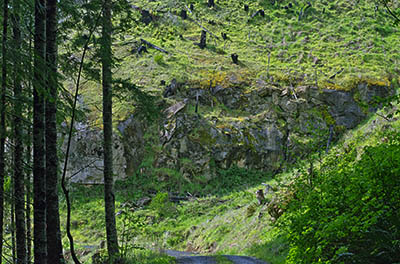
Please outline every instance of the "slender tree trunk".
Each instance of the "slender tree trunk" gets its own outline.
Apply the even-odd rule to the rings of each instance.
[[[31,263],[32,253],[32,239],[31,220],[31,199],[32,201],[31,194],[31,170],[29,167],[26,172],[26,230],[27,252],[27,263]],[[29,140],[27,141],[26,156],[26,162],[28,165],[31,164],[31,133],[28,133],[28,136]]]
[[[23,161],[23,145],[22,124],[21,120],[22,114],[22,97],[21,74],[21,61],[19,53],[21,49],[21,42],[20,19],[19,15],[20,9],[20,0],[13,0],[13,12],[12,21],[14,40],[14,47],[16,51],[13,57],[14,65],[14,140],[15,144],[14,151],[14,190],[15,212],[16,234],[16,248],[17,264],[25,264],[27,260],[26,255],[26,240],[25,217],[25,191],[24,184]]]
[[[10,202],[11,210],[10,218],[11,225],[10,223],[11,228],[10,229],[11,235],[12,263],[16,263],[16,247],[15,228],[15,206],[14,187],[14,178],[11,178],[11,194],[11,204]]]
[[[46,225],[46,193],[45,170],[45,148],[44,133],[45,129],[44,122],[44,106],[45,74],[46,67],[45,62],[45,29],[46,14],[45,12],[46,0],[35,0],[35,21],[34,44],[34,67],[33,98],[34,102],[33,111],[33,170],[34,212],[34,263],[39,264],[47,264],[47,258]]]
[[[2,51],[2,79],[0,103],[0,263],[2,263],[3,250],[3,233],[4,211],[4,189],[5,167],[5,142],[6,134],[5,111],[5,98],[7,83],[7,50],[6,46],[7,38],[8,12],[8,0],[3,0],[3,24]]]
[[[110,259],[114,259],[118,257],[119,252],[115,216],[115,197],[113,191],[113,164],[112,157],[113,159],[112,148],[112,75],[111,71],[112,55],[111,44],[112,24],[111,17],[112,1],[105,0],[104,4],[103,19],[102,36],[103,40],[101,49],[102,59],[102,75],[103,97],[103,103],[104,147],[104,184],[106,228],[107,240],[107,248]]]
[[[57,101],[58,97],[57,90],[57,45],[56,41],[57,35],[57,0],[47,0],[46,17],[47,15],[46,30],[46,51],[47,73],[47,90],[49,95],[46,101],[46,176],[46,192],[47,208],[46,212],[47,228],[46,232],[47,236],[47,241],[48,263],[56,264],[60,264],[64,261],[63,256],[61,238],[59,213],[58,184],[58,167],[57,144],[57,132],[56,123]]]
[[[32,263],[32,225],[31,218],[32,186],[32,129],[31,125],[27,125],[27,130],[26,155],[25,159],[28,166],[26,166],[26,229],[27,251],[27,263]],[[29,35],[29,51],[28,76],[28,81],[27,94],[32,95],[32,84],[33,76],[32,59],[33,59],[32,52],[32,37],[33,36]],[[32,108],[28,107],[27,112],[28,120],[32,121]],[[29,23],[29,32],[32,32],[33,24],[32,20]]]

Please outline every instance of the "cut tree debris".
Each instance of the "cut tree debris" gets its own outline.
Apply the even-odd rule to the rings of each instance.
[[[155,49],[159,51],[164,53],[169,54],[169,52],[149,42],[143,39],[141,39],[141,41],[142,43],[147,45],[147,46]]]

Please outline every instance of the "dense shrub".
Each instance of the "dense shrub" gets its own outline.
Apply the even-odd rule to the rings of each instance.
[[[344,153],[336,153],[329,155],[319,170],[314,173],[314,184],[310,187],[307,172],[303,172],[294,185],[296,196],[282,222],[287,230],[291,246],[288,258],[288,263],[376,263],[400,263],[400,135],[391,135],[384,138],[384,142],[377,146],[365,147],[361,152],[354,147],[348,147]]]

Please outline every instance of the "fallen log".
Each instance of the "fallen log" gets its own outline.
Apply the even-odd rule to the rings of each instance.
[[[164,53],[169,54],[169,52],[149,42],[143,39],[141,39],[141,41],[142,43],[147,45],[147,46],[155,49],[159,51]]]

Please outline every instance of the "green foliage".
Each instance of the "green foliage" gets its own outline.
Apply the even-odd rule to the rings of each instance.
[[[158,54],[154,56],[154,60],[157,64],[163,66],[161,65],[165,65],[164,58],[162,54]]]
[[[167,256],[164,254],[156,252],[149,250],[136,250],[130,253],[132,254],[127,258],[126,263],[127,264],[139,264],[137,263],[144,264],[171,264],[175,263],[175,258]]]
[[[157,103],[157,98],[148,93],[144,91],[139,87],[131,83],[128,80],[118,79],[117,78],[113,80],[114,85],[115,85],[113,97],[114,96],[121,100],[128,101],[135,106],[135,114],[139,117],[143,117],[147,121],[151,122],[156,120],[160,117],[161,113],[159,105]]]
[[[399,245],[400,229],[400,177],[400,137],[397,133],[384,136],[386,142],[376,146],[368,146],[364,148],[362,155],[358,158],[357,150],[354,146],[348,147],[345,153],[332,153],[326,159],[319,170],[315,172],[314,185],[310,186],[307,180],[307,173],[303,172],[301,177],[296,180],[295,187],[297,200],[292,203],[288,213],[284,217],[291,247],[287,262],[292,263],[396,263],[400,261],[400,249]]]
[[[254,203],[251,203],[247,208],[246,212],[246,216],[249,217],[253,216],[259,206],[258,205],[255,201]]]
[[[227,169],[221,169],[217,170],[217,177],[210,180],[205,188],[210,188],[211,190],[218,191],[219,194],[227,194],[233,190],[238,189],[245,189],[258,184],[267,179],[270,175],[267,173],[259,171],[244,168],[240,168],[236,166],[233,166]]]
[[[154,210],[157,212],[158,216],[162,218],[171,216],[176,212],[176,208],[172,202],[170,202],[168,193],[164,192],[159,192],[152,200],[150,204],[150,209]]]
[[[126,207],[124,209],[118,212],[117,217],[118,215],[121,223],[119,226],[121,231],[119,232],[120,250],[120,254],[122,258],[127,259],[129,255],[137,248],[136,244],[134,242],[137,236],[142,232],[146,224],[145,220],[142,216],[134,214],[130,214]]]

